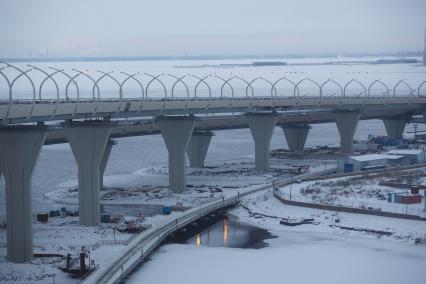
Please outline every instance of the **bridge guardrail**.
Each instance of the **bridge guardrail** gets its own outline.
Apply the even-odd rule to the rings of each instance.
[[[162,101],[171,102],[210,101],[226,101],[230,100],[237,101],[243,101],[249,99],[246,97],[231,97],[226,96],[222,97],[198,97],[187,100],[183,98],[164,98],[160,97],[146,98],[125,98],[121,99],[108,97],[109,98],[92,99],[94,98],[82,98],[74,99],[76,98],[64,99],[51,99],[47,98],[43,99],[32,99],[18,98],[10,100],[8,99],[0,99],[0,105],[17,104],[54,104],[58,103],[62,104],[81,103],[117,102],[133,102],[131,101],[147,102],[151,101],[156,102],[164,102]],[[387,97],[380,96],[360,97],[359,96],[351,97],[321,96],[323,97],[315,96],[305,96],[299,97],[283,96],[276,99],[295,100],[295,99],[302,100],[319,99],[323,101],[341,99],[339,100],[360,99],[366,101],[374,99],[386,99]],[[262,100],[274,100],[270,97],[266,96],[257,96],[249,100],[253,101]],[[393,96],[388,98],[402,99],[406,99],[411,97],[406,96]],[[412,98],[424,97],[426,96],[417,96]]]
[[[141,260],[145,258],[164,238],[172,232],[194,221],[199,217],[224,207],[232,205],[239,201],[238,195],[237,197],[233,197],[222,200],[215,201],[211,204],[192,209],[183,216],[178,217],[175,219],[167,222],[161,227],[154,229],[138,240],[135,238],[134,242],[136,242],[125,255],[125,257],[118,260],[109,266],[112,267],[121,267],[122,271],[113,271],[109,269],[107,271],[101,278],[95,278],[95,273],[89,276],[82,282],[87,283],[98,283],[99,281],[103,283],[118,283],[122,278],[118,276],[117,280],[110,282],[109,279],[113,279],[116,274],[125,275],[132,270],[137,265],[139,261],[132,261],[139,252],[142,252],[137,257]],[[132,264],[124,268],[125,264],[130,261]],[[153,242],[152,245],[148,243]]]

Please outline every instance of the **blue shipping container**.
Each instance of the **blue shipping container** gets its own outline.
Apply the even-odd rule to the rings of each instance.
[[[172,210],[172,207],[168,206],[164,206],[162,212],[163,210],[163,215],[167,215],[171,214]]]

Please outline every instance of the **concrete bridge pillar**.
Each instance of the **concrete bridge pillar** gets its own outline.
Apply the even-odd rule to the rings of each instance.
[[[78,167],[79,210],[79,219],[80,225],[89,226],[98,226],[100,223],[100,202],[99,200],[101,161],[104,154],[111,130],[111,124],[100,121],[91,121],[89,122],[72,122],[65,126],[65,131]]]
[[[169,188],[176,192],[182,192],[185,190],[186,180],[185,172],[186,160],[186,152],[195,124],[196,119],[191,116],[161,116],[157,118],[157,122],[160,129],[168,151],[169,163]]]
[[[303,151],[306,140],[309,132],[310,126],[308,125],[283,125],[282,128],[290,151],[294,152],[297,151]]]
[[[255,167],[258,172],[265,172],[269,170],[269,157],[270,143],[276,123],[277,119],[276,113],[247,113],[246,115],[248,123],[255,145]]]
[[[103,153],[100,165],[100,190],[103,190],[104,188],[103,182],[104,180],[104,173],[110,156],[112,149],[113,145],[116,145],[117,143],[116,141],[109,139],[106,145],[104,153]]]
[[[341,152],[345,154],[351,154],[353,151],[353,140],[354,136],[360,116],[360,111],[335,111],[334,118],[340,135],[341,147]]]
[[[188,146],[187,153],[190,162],[190,166],[194,168],[200,168],[204,167],[204,162],[212,136],[214,136],[214,133],[210,131],[203,132],[193,132]]]
[[[46,135],[46,127],[42,126],[17,126],[0,128],[0,167],[5,179],[6,191],[6,207],[7,229],[7,257],[9,261],[21,263],[31,261],[33,253],[32,223],[31,178]]]
[[[408,118],[403,116],[401,117],[394,117],[384,118],[383,121],[388,137],[395,139],[402,139],[403,133],[408,120]]]

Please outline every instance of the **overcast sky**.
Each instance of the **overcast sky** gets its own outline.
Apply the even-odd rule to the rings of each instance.
[[[24,57],[46,55],[59,57],[70,56],[136,56],[270,54],[371,53],[423,50],[424,30],[426,26],[426,0],[222,0],[79,0],[69,1],[47,0],[0,0],[0,57]]]

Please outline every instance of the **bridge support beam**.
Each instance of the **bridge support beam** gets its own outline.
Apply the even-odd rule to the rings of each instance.
[[[109,139],[106,145],[105,150],[102,156],[102,158],[100,164],[100,190],[103,190],[104,188],[104,173],[110,156],[112,149],[113,145],[114,145],[118,143],[113,140]]]
[[[101,174],[100,176],[101,161],[104,154],[111,130],[111,126],[109,123],[97,121],[79,123],[73,122],[65,126],[65,130],[74,156],[78,166],[78,179],[79,201],[79,219],[80,225],[89,226],[98,226],[100,223],[100,206],[99,195]]]
[[[402,139],[403,133],[408,120],[408,118],[404,116],[399,116],[401,117],[394,117],[384,118],[383,121],[388,137],[395,139]]]
[[[200,168],[204,167],[204,162],[212,136],[214,136],[214,133],[210,131],[203,132],[193,132],[190,140],[188,145],[187,154],[191,167],[196,168]]]
[[[195,124],[196,119],[191,116],[162,116],[157,118],[157,122],[160,129],[168,151],[169,163],[169,188],[173,191],[178,192],[182,192],[185,190],[186,180],[185,172],[186,160],[186,152]]]
[[[7,238],[7,257],[9,261],[21,263],[31,261],[33,253],[32,223],[31,178],[46,135],[46,128],[43,126],[18,126],[16,127],[6,127],[0,129],[0,157],[1,155],[0,167],[5,179],[6,191]]]
[[[276,113],[247,113],[246,115],[248,123],[255,145],[255,167],[258,172],[265,172],[269,170],[269,157],[270,143],[276,123],[277,119]]]
[[[294,152],[299,151],[303,151],[306,140],[309,132],[310,126],[308,125],[283,125],[282,128],[290,151]]]
[[[353,151],[353,140],[359,120],[360,116],[360,111],[335,111],[334,118],[340,135],[341,147],[341,152],[344,154],[351,154]]]

